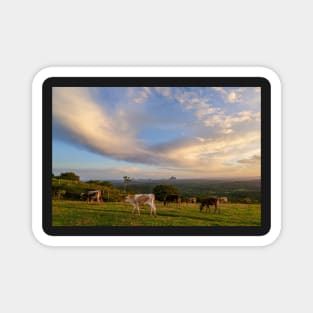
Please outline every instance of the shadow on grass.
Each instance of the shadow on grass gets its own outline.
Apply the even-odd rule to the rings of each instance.
[[[117,213],[136,217],[145,216],[151,216],[150,211],[149,209],[140,209],[140,214],[139,216],[137,212],[133,213],[132,212],[132,207],[128,210],[115,209],[111,209],[87,207],[77,207],[73,208],[70,208],[74,210],[85,211],[96,212],[102,215],[103,214],[112,214]],[[167,217],[180,218],[184,218],[203,221],[215,221],[216,223],[216,218],[220,217],[224,217],[223,216],[222,214],[204,213],[200,213],[204,215],[202,216],[193,216],[177,214],[169,212],[160,211],[158,212],[157,210],[157,216],[155,217]]]
[[[102,209],[98,208],[100,209],[90,208],[80,208],[74,207],[76,208],[72,208],[70,209],[85,211],[89,211],[103,213],[131,213],[131,211],[117,210],[119,209],[115,210],[109,209],[111,210],[106,209]]]
[[[180,218],[185,218],[198,220],[205,221],[213,221],[217,220],[215,219],[216,215],[218,218],[219,215],[215,214],[215,215],[211,216],[206,215],[202,217],[203,216],[196,216],[180,215],[168,213],[164,213],[162,212],[157,214],[159,216],[169,217]]]
[[[128,214],[133,216],[138,216],[142,215],[145,216],[149,215],[150,217],[150,211],[146,210],[147,211],[141,210],[139,215],[138,214],[137,212],[134,213],[133,214],[131,208],[128,212],[128,210],[114,209],[105,209],[83,208],[71,208],[73,209],[83,211],[88,211],[97,212],[101,214],[106,213],[112,214],[113,213],[117,213]]]

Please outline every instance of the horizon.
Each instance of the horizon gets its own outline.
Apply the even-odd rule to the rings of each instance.
[[[259,87],[53,87],[52,109],[53,113],[53,173],[74,172],[84,180],[93,180],[106,177],[100,180],[122,180],[122,176],[139,177],[135,179],[167,179],[172,176],[181,177],[176,179],[230,179],[238,177],[260,177],[260,116],[261,100]]]
[[[169,178],[171,177],[150,178],[130,177],[131,181],[131,182],[140,181],[169,181],[176,182],[174,181],[193,180],[228,180],[226,181],[233,180],[260,180],[262,176],[249,176],[245,177],[238,176],[234,177],[202,177],[198,178],[190,177],[177,177],[173,179]],[[115,178],[91,177],[93,178],[88,177],[84,177],[80,176],[79,171],[70,170],[69,171],[53,172],[54,176],[59,176],[61,173],[72,172],[79,176],[80,177],[80,181],[84,182],[93,180],[96,181],[96,180],[103,181],[119,181],[123,182],[123,177]]]

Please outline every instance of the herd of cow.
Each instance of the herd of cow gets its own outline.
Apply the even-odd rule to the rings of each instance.
[[[156,216],[155,195],[153,194],[136,194],[132,195],[127,195],[124,200],[124,202],[132,204],[133,208],[132,213],[135,213],[136,210],[140,216],[140,206],[145,205],[149,205],[151,210],[151,215]],[[200,202],[200,213],[206,206],[206,213],[209,211],[210,214],[210,205],[215,207],[214,213],[220,213],[220,204],[228,202],[227,197],[215,197],[214,196],[203,198]],[[101,190],[95,190],[93,191],[88,191],[85,193],[81,193],[81,199],[86,201],[89,203],[94,201],[99,204],[102,200]],[[169,203],[175,203],[180,206],[181,202],[181,199],[179,195],[175,194],[166,195],[162,204],[166,207]],[[196,203],[197,199],[194,197],[188,199],[187,203]]]

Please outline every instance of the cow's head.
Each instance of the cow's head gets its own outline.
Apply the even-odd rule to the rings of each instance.
[[[226,197],[221,197],[219,198],[220,202],[225,203],[229,202],[228,201],[228,198]]]
[[[124,198],[124,202],[126,202],[131,203],[133,200],[134,196],[132,195],[128,195]]]

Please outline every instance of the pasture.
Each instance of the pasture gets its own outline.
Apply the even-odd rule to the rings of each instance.
[[[99,204],[93,203],[89,204],[83,201],[65,200],[53,200],[52,205],[52,214],[53,226],[260,226],[261,218],[261,209],[260,204],[221,203],[221,214],[214,214],[214,207],[211,208],[211,213],[199,212],[199,203],[193,204],[181,204],[179,207],[177,204],[171,203],[165,208],[161,202],[156,201],[157,213],[156,217],[150,216],[150,207],[146,206],[141,207],[141,215],[132,214],[132,205],[121,202],[103,202]]]

